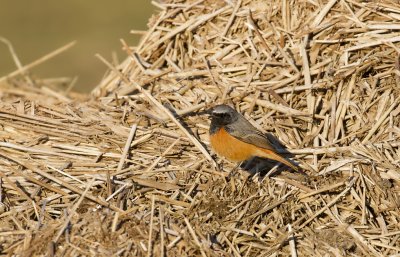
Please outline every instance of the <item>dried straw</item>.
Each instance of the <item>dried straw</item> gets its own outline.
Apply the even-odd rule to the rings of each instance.
[[[161,10],[149,20],[149,29],[138,46],[131,47],[122,41],[129,58],[116,67],[100,57],[110,68],[110,72],[89,97],[46,89],[42,82],[28,77],[29,66],[18,65],[19,70],[1,79],[0,104],[0,253],[9,255],[186,256],[387,256],[400,254],[400,174],[399,123],[400,103],[399,76],[400,6],[392,1],[327,0],[319,1],[252,1],[168,0],[154,3]],[[242,170],[228,177],[235,165],[213,155],[208,146],[207,130],[210,120],[201,112],[223,101],[236,107],[260,130],[272,133],[292,154],[308,176],[269,165],[261,174],[250,175]],[[220,162],[218,170],[213,160]]]

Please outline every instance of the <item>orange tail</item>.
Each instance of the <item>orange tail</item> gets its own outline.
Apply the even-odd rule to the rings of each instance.
[[[261,157],[271,159],[277,161],[286,165],[289,167],[290,167],[296,171],[299,171],[299,167],[296,166],[278,154],[270,150],[266,149],[259,149],[262,151],[260,151],[258,156]]]

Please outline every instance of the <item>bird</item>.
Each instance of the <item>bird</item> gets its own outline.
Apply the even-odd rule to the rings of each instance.
[[[274,160],[284,164],[298,172],[299,168],[287,160],[279,154],[277,152],[270,140],[261,132],[252,125],[244,116],[228,105],[222,104],[223,105],[218,105],[211,109],[211,122],[209,132],[209,136],[211,148],[219,155],[224,157],[231,161],[239,163],[250,159],[253,157],[259,157]]]

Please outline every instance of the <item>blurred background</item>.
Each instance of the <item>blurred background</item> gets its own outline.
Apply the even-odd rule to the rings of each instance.
[[[121,50],[122,46],[119,39],[123,38],[129,45],[136,45],[141,36],[130,34],[130,30],[147,30],[147,21],[156,10],[148,0],[119,0],[113,1],[79,0],[59,1],[49,0],[27,1],[0,0],[0,36],[9,40],[13,45],[15,50],[23,66],[76,39],[77,44],[68,50],[38,66],[30,71],[33,77],[40,78],[79,77],[73,90],[81,92],[88,92],[100,82],[107,68],[94,56],[97,52],[111,62],[114,53],[120,62],[126,58],[126,53]],[[0,42],[0,77],[5,76],[16,69],[7,46]]]

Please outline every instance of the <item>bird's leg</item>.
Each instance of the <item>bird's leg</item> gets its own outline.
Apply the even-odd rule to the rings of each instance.
[[[251,166],[252,162],[253,159],[249,160],[248,160],[241,162],[240,166],[241,165],[243,165],[243,169],[247,171],[250,171]]]
[[[237,164],[229,173],[227,177],[229,178],[233,177],[236,173],[236,172],[240,166],[241,166],[243,162],[241,162]]]
[[[221,162],[218,163],[216,160],[216,170],[220,172],[224,171],[223,170],[223,163]]]

